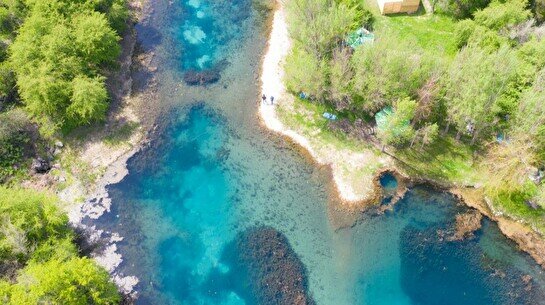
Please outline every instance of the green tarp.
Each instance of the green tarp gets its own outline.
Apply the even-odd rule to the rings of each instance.
[[[349,34],[346,40],[347,44],[353,48],[355,48],[361,45],[368,43],[373,43],[374,41],[374,34],[368,31],[364,28],[361,28]]]
[[[393,108],[389,106],[387,106],[377,113],[375,114],[375,118],[376,124],[378,129],[392,128],[394,126],[388,126],[387,123],[387,118],[395,112]],[[406,128],[410,125],[410,121],[408,120],[404,122],[403,122],[394,128],[393,133],[394,135],[398,135],[403,133],[405,128]]]
[[[393,113],[393,108],[389,106],[382,109],[382,110],[375,114],[375,118],[376,124],[378,128],[382,129],[386,127],[386,121],[387,117]]]

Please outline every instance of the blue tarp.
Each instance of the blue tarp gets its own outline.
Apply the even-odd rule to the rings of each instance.
[[[333,114],[326,112],[324,112],[323,115],[323,117],[329,120],[336,120],[337,118],[337,116]]]

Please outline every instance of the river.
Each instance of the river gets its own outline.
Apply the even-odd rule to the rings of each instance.
[[[393,210],[383,215],[366,214],[351,228],[339,229],[333,226],[331,208],[338,204],[331,195],[330,174],[327,169],[316,167],[286,140],[264,129],[257,116],[260,62],[266,43],[265,21],[254,9],[251,0],[218,1],[208,0],[150,1],[150,16],[137,26],[140,47],[146,52],[154,52],[157,66],[158,99],[150,102],[163,108],[152,143],[128,161],[129,174],[120,183],[109,186],[112,210],[93,222],[99,229],[118,233],[125,238],[116,245],[124,260],[120,267],[124,274],[139,277],[137,304],[281,304],[282,295],[276,294],[277,299],[264,299],[274,287],[261,284],[260,277],[301,275],[304,294],[320,305],[469,304],[545,304],[545,276],[539,266],[500,233],[496,225],[486,220],[474,238],[462,241],[448,241],[441,232],[452,232],[455,215],[468,209],[449,195],[421,187],[414,188]],[[258,251],[270,240],[262,239],[255,245],[243,234],[258,230],[271,230],[285,237],[272,246],[288,253],[271,263],[271,254]],[[215,84],[189,86],[183,82],[193,70],[199,78],[222,76]]]

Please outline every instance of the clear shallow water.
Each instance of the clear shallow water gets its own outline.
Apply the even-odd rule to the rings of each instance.
[[[365,304],[369,305],[396,304],[431,305],[438,304],[544,304],[545,298],[542,271],[499,233],[496,225],[486,222],[474,239],[461,242],[447,242],[444,237],[453,229],[454,215],[465,210],[450,196],[422,188],[413,189],[396,207],[394,211],[381,216],[364,215],[360,222],[350,229],[336,230],[330,224],[328,209],[330,205],[328,173],[305,160],[290,144],[260,128],[255,113],[258,93],[255,80],[264,38],[251,13],[234,18],[219,1],[201,1],[199,5],[214,13],[214,23],[225,24],[238,20],[237,26],[231,26],[226,40],[214,39],[214,30],[201,25],[193,1],[176,1],[170,6],[158,6],[154,14],[167,16],[149,26],[164,35],[157,49],[164,62],[179,62],[160,67],[163,72],[160,102],[174,105],[159,123],[164,127],[150,147],[131,158],[128,165],[130,173],[123,181],[109,188],[113,202],[112,211],[95,222],[99,228],[120,233],[125,239],[117,245],[124,257],[123,272],[140,277],[138,304],[258,304],[260,292],[252,288],[249,275],[256,274],[251,263],[241,267],[237,259],[251,246],[239,243],[240,235],[252,228],[267,226],[280,232],[305,268],[304,275],[308,280],[308,290],[318,305]],[[225,59],[230,62],[219,84],[195,89],[188,95],[172,95],[172,88],[179,86],[181,73],[205,54],[217,62]],[[210,50],[200,44],[194,47],[183,33],[194,24],[200,26],[214,45]],[[228,4],[249,9],[249,0],[238,0]],[[521,279],[525,274],[532,277],[528,285]]]

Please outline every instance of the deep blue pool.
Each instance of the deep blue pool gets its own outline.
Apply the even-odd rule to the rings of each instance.
[[[422,188],[415,188],[387,214],[379,216],[367,215],[353,228],[339,230],[331,225],[329,209],[334,204],[329,195],[329,174],[306,160],[286,141],[263,130],[256,118],[257,77],[260,55],[264,47],[263,31],[252,10],[251,0],[223,1],[174,0],[171,5],[158,4],[154,14],[162,16],[149,25],[163,35],[156,48],[165,63],[174,61],[180,64],[162,66],[160,101],[173,105],[158,121],[160,127],[151,145],[131,158],[128,164],[130,173],[123,181],[110,187],[112,210],[95,222],[98,228],[120,233],[125,239],[117,245],[125,258],[121,267],[125,274],[139,276],[139,304],[203,305],[208,304],[248,304],[397,305],[506,305],[545,304],[545,276],[540,268],[501,234],[496,225],[487,221],[473,239],[462,241],[449,241],[444,237],[453,231],[455,215],[467,210],[449,195]],[[200,68],[224,60],[229,63],[222,73],[222,81],[212,86],[186,88],[180,80],[185,69]],[[200,66],[203,56],[211,58]]]

